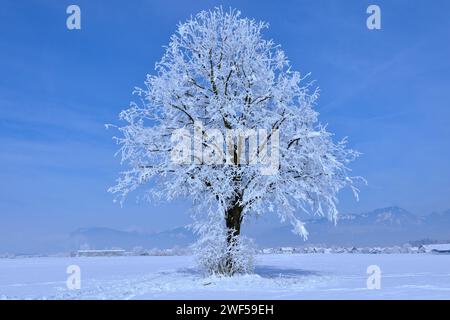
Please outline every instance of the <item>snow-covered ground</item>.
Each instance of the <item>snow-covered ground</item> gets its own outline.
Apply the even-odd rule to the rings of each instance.
[[[197,271],[192,257],[180,256],[65,258],[40,258],[0,259],[0,299],[201,299],[450,299],[450,255],[410,254],[371,255],[365,254],[279,254],[257,256],[256,274],[230,278],[204,277]],[[66,286],[66,268],[70,265],[78,265],[81,270],[81,289],[69,290]],[[369,265],[378,265],[381,270],[381,289],[369,290],[366,284],[368,276],[366,272]]]

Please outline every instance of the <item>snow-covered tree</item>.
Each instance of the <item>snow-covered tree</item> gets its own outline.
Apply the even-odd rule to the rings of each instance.
[[[337,216],[337,192],[348,185],[357,196],[358,191],[354,185],[354,178],[350,177],[347,164],[358,156],[357,152],[346,148],[346,140],[334,144],[331,134],[318,121],[318,114],[313,108],[320,93],[307,76],[291,70],[289,62],[280,47],[262,37],[262,31],[269,26],[265,23],[241,17],[239,11],[218,9],[211,11],[203,11],[178,26],[160,62],[156,63],[156,74],[147,76],[144,88],[136,88],[135,92],[140,98],[139,103],[133,102],[129,108],[121,112],[120,117],[127,124],[119,128],[122,135],[116,138],[121,147],[122,162],[128,164],[130,169],[122,173],[117,184],[109,190],[123,197],[140,186],[146,186],[149,195],[171,200],[177,197],[190,197],[193,201],[195,229],[201,236],[217,235],[219,244],[225,237],[230,250],[239,242],[242,222],[251,216],[258,216],[268,212],[276,212],[282,221],[288,220],[293,226],[293,231],[306,238],[308,234],[297,214],[304,212],[325,216],[335,221]],[[223,253],[225,267],[215,272],[234,274],[235,255]],[[195,151],[187,154],[179,148],[181,140]],[[264,132],[268,134],[257,134],[257,148],[251,149],[253,134]],[[213,137],[217,130],[222,133],[225,139]],[[179,162],[179,157],[182,152],[186,161]],[[228,250],[218,249],[218,252],[232,252]],[[255,157],[262,161],[253,161]]]

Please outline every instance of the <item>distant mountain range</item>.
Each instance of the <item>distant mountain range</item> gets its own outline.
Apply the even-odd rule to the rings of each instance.
[[[116,248],[130,249],[137,247],[141,247],[149,249],[154,248],[164,249],[171,248],[175,246],[179,246],[183,247],[195,242],[195,237],[191,231],[184,227],[179,227],[162,232],[150,233],[131,231],[123,231],[107,228],[93,227],[95,228],[84,228],[76,230],[70,234],[70,239],[71,247],[75,248],[86,247],[100,249],[118,247]]]
[[[263,247],[286,246],[299,246],[309,244],[359,246],[390,245],[403,244],[407,242],[421,239],[450,240],[450,210],[440,213],[433,213],[427,216],[418,216],[398,207],[388,207],[361,214],[352,214],[340,215],[337,225],[324,218],[306,220],[309,237],[307,241],[292,233],[290,225],[267,225],[255,228],[253,224],[242,233],[254,239],[258,246]],[[106,228],[90,228],[78,229],[70,235],[71,247],[87,246],[94,248],[108,248],[117,247],[128,249],[138,246],[146,248],[170,248],[176,246],[184,247],[195,241],[195,237],[189,229],[182,227],[178,227],[167,231],[155,233],[125,232]]]
[[[340,214],[337,225],[324,218],[316,218],[305,221],[310,236],[307,241],[292,233],[290,225],[280,225],[275,216],[263,216],[258,221],[250,220],[243,225],[243,234],[253,238],[260,248],[287,246],[322,245],[333,246],[384,246],[399,245],[412,241],[427,239],[442,241],[450,241],[450,210],[439,213],[433,213],[426,216],[418,216],[398,207],[388,207],[361,214]],[[182,226],[161,232],[152,232],[122,231],[109,228],[97,227],[78,229],[69,234],[50,235],[27,241],[25,237],[13,238],[0,236],[0,254],[6,253],[25,254],[43,254],[68,252],[82,248],[103,249],[119,248],[130,250],[136,247],[141,247],[145,249],[163,249],[172,248],[176,246],[185,247],[194,242],[196,238],[189,229]]]
[[[324,218],[309,220],[306,226],[309,232],[309,236],[306,243],[311,244],[357,246],[372,246],[377,245],[382,246],[403,244],[407,242],[422,239],[445,240],[450,240],[450,210],[442,213],[436,213],[426,216],[418,216],[398,207],[388,207],[361,214],[354,214],[340,215],[336,225]],[[305,243],[289,231],[289,226],[283,226],[258,233],[251,233],[252,236],[257,239],[257,243],[261,246],[290,245],[301,245]]]

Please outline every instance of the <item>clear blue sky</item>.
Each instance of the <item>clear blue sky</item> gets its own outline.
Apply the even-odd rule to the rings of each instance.
[[[117,148],[110,137],[115,133],[104,128],[104,123],[117,123],[117,114],[130,102],[132,87],[141,85],[147,73],[151,73],[177,23],[201,10],[220,5],[241,9],[243,15],[270,22],[266,36],[281,44],[296,70],[312,73],[322,90],[318,108],[322,120],[338,138],[349,136],[350,145],[364,154],[353,166],[355,175],[365,176],[370,184],[362,189],[360,202],[355,202],[348,192],[342,192],[340,211],[359,212],[396,204],[418,214],[450,208],[450,18],[450,1],[440,1],[360,1],[329,0],[313,1],[98,1],[10,1],[1,2],[0,21],[0,232],[4,237],[20,238],[32,234],[48,235],[67,232],[81,227],[102,226],[125,229],[161,230],[188,222],[187,204],[182,201],[171,204],[136,203],[134,196],[121,208],[105,190],[113,184],[120,170],[119,159],[113,157]],[[366,27],[366,7],[374,2],[382,9],[382,31],[369,31]],[[80,5],[82,13],[82,31],[66,30],[66,7],[72,3]]]

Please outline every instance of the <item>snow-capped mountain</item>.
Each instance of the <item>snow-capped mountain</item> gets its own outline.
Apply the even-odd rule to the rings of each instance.
[[[316,219],[312,219],[306,222],[306,226],[310,234],[306,243],[314,244],[359,246],[386,245],[402,244],[408,241],[429,238],[429,239],[446,240],[450,239],[450,214],[446,214],[432,215],[424,217],[415,215],[399,207],[387,207],[360,214],[344,214],[340,216],[336,225],[324,218]],[[277,245],[280,241],[283,245],[300,245],[305,244],[305,242],[289,232],[290,226],[284,226],[270,230],[265,230],[262,232],[250,232],[260,245],[267,246]]]
[[[385,208],[381,208],[367,213],[359,214],[351,214],[343,215],[339,216],[338,223],[353,224],[369,224],[387,226],[401,226],[420,225],[424,219],[409,212],[399,207],[389,207]]]
[[[415,215],[399,207],[387,207],[360,214],[341,214],[336,225],[324,218],[307,220],[306,225],[309,232],[309,236],[306,242],[300,237],[292,233],[290,225],[281,225],[276,224],[260,225],[253,223],[243,228],[243,233],[253,238],[260,247],[314,244],[359,246],[388,245],[403,244],[409,241],[423,239],[450,240],[450,210],[443,213],[434,213],[425,217]],[[120,247],[126,249],[130,249],[136,246],[141,246],[147,248],[170,248],[174,246],[186,246],[195,241],[195,237],[189,229],[183,227],[179,227],[162,232],[152,233],[131,232],[102,228],[79,229],[71,234],[72,246],[79,246],[85,244],[95,248],[103,248]]]

